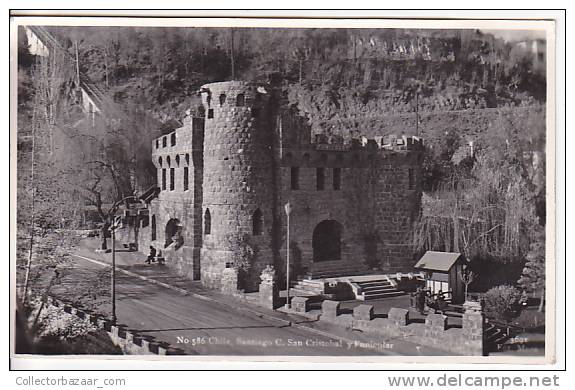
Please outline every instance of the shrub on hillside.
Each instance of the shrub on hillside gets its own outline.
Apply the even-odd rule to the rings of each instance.
[[[510,285],[501,285],[492,288],[486,292],[484,296],[485,311],[486,317],[505,321],[509,322],[514,318],[518,317],[521,312],[522,306],[522,295],[520,290]]]

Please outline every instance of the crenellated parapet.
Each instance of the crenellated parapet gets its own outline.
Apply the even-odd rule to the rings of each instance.
[[[197,165],[192,162],[194,152],[198,153],[200,158],[203,151],[204,125],[204,118],[189,117],[183,127],[177,129],[170,133],[154,139],[152,143],[152,161],[158,169],[169,167],[174,163],[179,167],[183,162],[187,165]]]

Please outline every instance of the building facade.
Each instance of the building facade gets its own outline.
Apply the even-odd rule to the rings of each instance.
[[[381,137],[374,139],[346,139],[319,134],[312,136],[312,132],[279,104],[273,93],[259,86],[239,81],[206,84],[201,91],[205,118],[187,118],[183,127],[154,140],[152,157],[157,170],[158,195],[149,204],[148,218],[140,224],[138,241],[141,250],[151,246],[162,251],[167,264],[191,279],[199,279],[208,287],[257,291],[261,271],[270,264],[281,274],[285,272],[286,256],[287,218],[284,205],[290,203],[290,273],[294,277],[316,277],[368,273],[375,270],[388,273],[411,270],[414,263],[410,243],[411,226],[420,213],[421,189],[420,182],[424,148],[421,140],[416,137]],[[236,273],[237,279],[225,277],[231,270]]]

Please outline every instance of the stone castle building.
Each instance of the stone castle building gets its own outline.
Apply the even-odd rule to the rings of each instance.
[[[257,290],[261,272],[269,264],[285,276],[287,221],[284,205],[289,202],[291,209],[289,230],[291,275],[295,277],[319,277],[367,273],[376,269],[385,273],[411,270],[414,263],[409,243],[412,223],[420,213],[421,188],[420,184],[423,144],[417,137],[391,137],[368,140],[315,135],[278,104],[272,92],[246,82],[230,81],[204,85],[201,90],[204,118],[188,117],[182,127],[155,140],[152,146],[159,190],[148,206],[148,217],[140,224],[138,240],[141,251],[153,246],[161,251],[168,265],[191,279],[200,279],[204,285],[215,288],[251,291]]]

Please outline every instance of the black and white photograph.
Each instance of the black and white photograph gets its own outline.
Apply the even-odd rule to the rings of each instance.
[[[549,363],[555,360],[555,277],[555,261],[554,156],[554,80],[549,78],[555,51],[554,21],[409,20],[345,21],[314,20],[126,19],[47,17],[13,17],[11,29],[12,164],[13,224],[11,339],[13,356],[137,356],[168,360],[176,356],[192,359],[344,359],[412,362],[460,358],[468,361]]]

